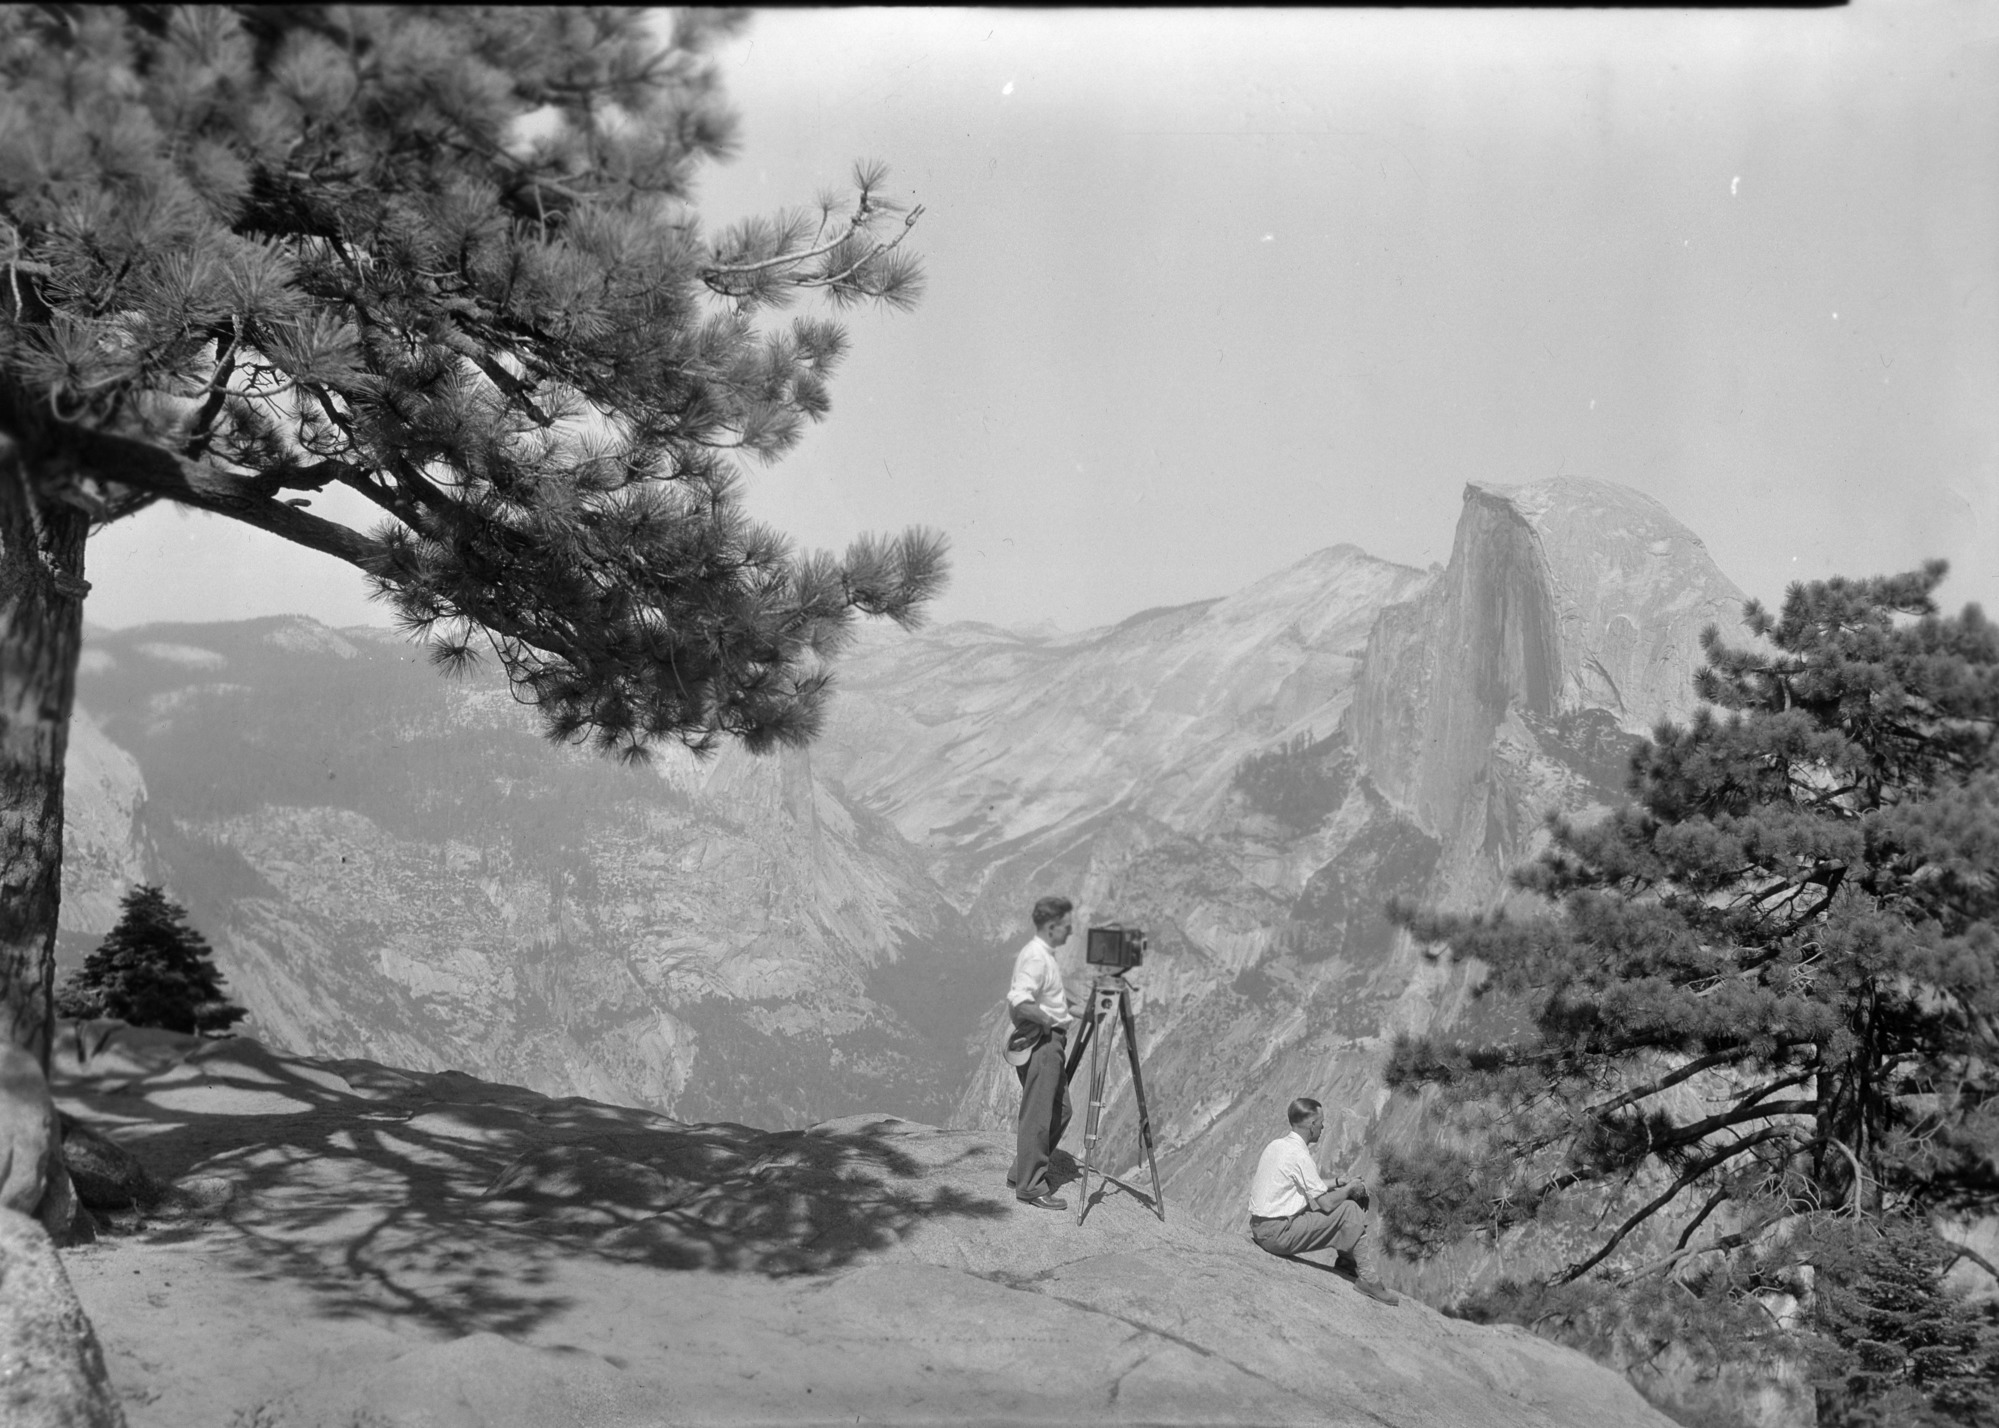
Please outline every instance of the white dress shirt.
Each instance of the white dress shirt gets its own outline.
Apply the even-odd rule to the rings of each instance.
[[[1287,1218],[1309,1207],[1310,1201],[1329,1190],[1318,1171],[1313,1154],[1300,1133],[1295,1131],[1269,1143],[1262,1153],[1252,1183],[1249,1200],[1249,1214],[1259,1217]]]
[[[1017,955],[1007,998],[1010,1007],[1032,1002],[1057,1026],[1067,1026],[1073,1019],[1069,1011],[1063,975],[1053,950],[1037,935],[1026,944]]]

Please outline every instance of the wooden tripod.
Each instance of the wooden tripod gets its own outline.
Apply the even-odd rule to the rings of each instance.
[[[1066,1064],[1065,1081],[1072,1081],[1086,1046],[1093,1046],[1088,1107],[1086,1115],[1084,1155],[1081,1162],[1079,1226],[1089,1207],[1089,1178],[1093,1172],[1101,1178],[1144,1198],[1143,1191],[1093,1165],[1105,1095],[1106,1081],[1112,1058],[1108,1043],[1122,1024],[1138,1109],[1140,1141],[1150,1170],[1153,1189],[1152,1206],[1164,1222],[1163,1198],[1140,1067],[1134,1015],[1131,1003],[1132,989],[1119,972],[1097,975],[1091,990],[1091,1010]],[[1118,1022],[1110,1022],[1114,1012]]]

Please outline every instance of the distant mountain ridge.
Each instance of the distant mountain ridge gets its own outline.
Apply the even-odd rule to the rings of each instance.
[[[1328,1163],[1366,1162],[1366,1147],[1402,1124],[1378,1080],[1388,1036],[1463,1014],[1466,971],[1429,960],[1379,916],[1388,893],[1477,907],[1501,894],[1504,871],[1531,851],[1545,809],[1590,810],[1618,796],[1627,745],[1661,717],[1688,713],[1701,625],[1734,626],[1742,600],[1693,534],[1649,498],[1607,483],[1568,478],[1525,487],[1469,486],[1450,562],[1425,573],[1333,545],[1230,596],[1153,610],[1081,635],[1022,635],[981,623],[867,633],[841,661],[830,727],[809,753],[696,762],[670,754],[637,773],[548,745],[493,678],[444,681],[397,637],[282,619],[91,634],[72,749],[65,941],[72,954],[105,928],[123,882],[144,870],[188,904],[262,1036],[291,1052],[442,1068],[702,1118],[802,1124],[864,1110],[969,1126],[1011,1117],[1013,1079],[992,1052],[1006,972],[1035,895],[1066,891],[1085,921],[1116,918],[1150,930],[1140,1034],[1169,1200],[1213,1221],[1235,1215],[1251,1156],[1301,1090],[1332,1106]],[[1117,1085],[1108,1124],[1113,1154],[1135,1154],[1131,1098]]]

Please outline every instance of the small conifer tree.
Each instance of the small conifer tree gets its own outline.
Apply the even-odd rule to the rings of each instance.
[[[130,1024],[187,1033],[222,1033],[246,1016],[245,1010],[229,1002],[207,941],[187,923],[184,908],[167,899],[161,887],[142,884],[125,894],[120,921],[79,970],[66,979],[56,995],[59,1013],[77,1019],[104,1015]]]

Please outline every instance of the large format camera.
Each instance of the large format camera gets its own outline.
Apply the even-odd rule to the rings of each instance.
[[[1120,973],[1140,965],[1147,947],[1147,938],[1141,930],[1116,924],[1087,929],[1086,960],[1089,965]]]

